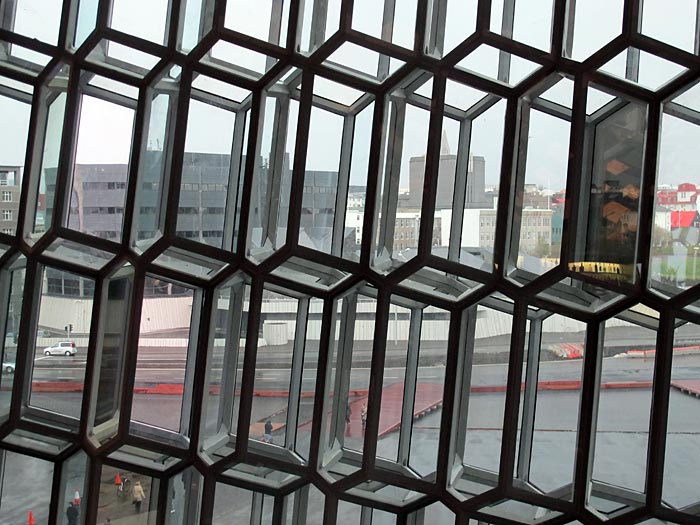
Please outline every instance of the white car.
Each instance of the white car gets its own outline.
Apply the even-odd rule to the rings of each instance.
[[[13,373],[15,370],[15,363],[13,362],[2,362],[2,371],[8,373]]]
[[[64,342],[59,342],[49,347],[46,347],[43,351],[44,355],[49,356],[53,355],[57,355],[74,356],[77,352],[76,346],[74,342],[66,341],[62,341]]]

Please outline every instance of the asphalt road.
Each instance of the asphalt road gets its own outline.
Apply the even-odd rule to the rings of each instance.
[[[139,355],[136,374],[136,383],[182,383],[185,373],[186,353],[184,349],[162,348],[148,348]],[[86,361],[79,353],[77,357],[50,357],[40,356],[35,359],[33,381],[83,381]],[[652,381],[654,359],[622,357],[604,358],[603,372],[605,381]],[[539,380],[544,381],[581,379],[582,359],[561,361],[545,361],[540,364]],[[289,384],[290,371],[288,367],[256,367],[256,390],[282,390]],[[508,364],[478,364],[473,367],[472,385],[477,386],[493,386],[506,384]],[[700,354],[676,357],[677,370],[673,378],[700,378]],[[420,380],[432,382],[443,382],[445,370],[443,362],[430,366],[420,366]],[[368,366],[353,367],[352,388],[367,388],[370,370]],[[313,390],[316,376],[315,361],[309,360],[303,374],[303,390]],[[404,366],[389,366],[385,369],[385,380],[397,380],[404,376]],[[217,382],[222,368],[215,363],[212,377]]]

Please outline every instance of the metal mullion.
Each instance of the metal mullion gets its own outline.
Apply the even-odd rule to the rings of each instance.
[[[222,248],[227,251],[231,251],[234,249],[233,242],[236,223],[239,186],[240,179],[242,175],[241,170],[243,144],[246,136],[246,128],[247,120],[245,111],[240,111],[236,113],[235,118],[230,158],[226,201],[223,231],[223,241]]]
[[[322,96],[314,94],[312,101],[313,108],[319,108],[338,116],[344,117],[348,115],[350,111],[350,107],[340,102],[326,98]]]
[[[379,177],[368,177],[366,190],[365,207],[365,213],[363,219],[363,232],[370,232],[370,235],[363,235],[360,258],[363,268],[368,267],[373,259],[374,228],[378,218],[377,214],[382,205],[377,206],[377,201],[380,196]],[[389,131],[386,125],[386,113],[387,105],[386,99],[376,101],[374,108],[368,164],[368,173],[380,173],[385,160],[383,153],[384,143]]]
[[[694,125],[700,126],[700,112],[694,110],[685,106],[683,106],[675,102],[667,102],[663,104],[663,109],[662,114],[671,116],[677,118]]]
[[[303,76],[297,119],[297,124],[293,164],[291,168],[291,184],[289,202],[289,209],[287,221],[287,230],[286,243],[291,246],[297,245],[301,226],[301,217],[305,179],[306,162],[309,139],[309,131],[311,124],[313,89],[314,75],[306,71]]]
[[[478,0],[476,22],[476,33],[482,33],[490,30],[490,20],[491,16],[492,0]]]
[[[305,525],[307,522],[307,514],[310,485],[306,484],[295,492],[293,500],[293,504],[291,520],[291,525]]]
[[[309,51],[312,52],[322,45],[325,36],[328,6],[328,2],[325,0],[317,1],[312,2],[313,6],[311,18],[311,27],[309,37]],[[300,41],[303,32],[299,31],[295,42],[298,46],[302,45]],[[313,0],[300,0],[299,4],[310,2]],[[299,10],[301,16],[301,7]]]
[[[426,25],[426,36],[425,43],[421,43],[428,54],[435,55],[441,57],[444,55],[444,45],[448,0],[433,0],[430,4],[430,10],[425,14],[428,18]]]
[[[498,103],[504,99],[497,95],[487,93],[484,97],[467,109],[465,115],[465,119],[474,120],[482,115]]]
[[[376,315],[374,337],[372,344],[368,398],[368,409],[365,429],[363,453],[362,458],[363,468],[368,468],[373,472],[377,453],[377,439],[379,428],[383,375],[383,370],[385,366],[385,359],[390,299],[390,293],[380,288],[376,302]]]
[[[202,391],[204,387],[201,374],[197,374],[197,370],[206,367],[204,356],[207,352],[208,334],[208,327],[206,323],[202,323],[202,319],[210,319],[212,311],[211,298],[213,294],[209,291],[206,295],[200,288],[194,290],[185,361],[185,371],[183,381],[183,399],[190,401],[182,403],[180,422],[180,433],[190,438],[193,431],[198,439],[200,425],[192,424],[202,417],[202,395],[194,389],[196,379]],[[194,410],[194,421],[191,421],[193,408]],[[196,367],[199,355],[200,366]],[[210,298],[205,302],[206,297]]]
[[[12,99],[17,101],[22,102],[30,106],[30,111],[33,98],[32,94],[20,91],[10,87],[4,85],[0,85],[0,94],[4,97]]]
[[[263,499],[264,501],[265,494],[257,491],[253,491],[251,505],[250,522],[249,520],[250,525],[261,525],[262,521]]]
[[[393,109],[391,116],[391,120],[388,131],[389,137],[387,148],[385,171],[381,199],[381,218],[376,210],[378,224],[370,230],[371,238],[375,235],[375,231],[379,230],[376,247],[380,249],[384,248],[393,255],[393,244],[395,225],[395,221],[398,205],[398,200],[403,142],[405,127],[406,104],[395,100],[391,102]]]
[[[514,20],[515,14],[515,0],[503,0],[503,12],[501,28],[501,35],[506,38],[512,39],[513,35]],[[502,82],[509,83],[511,59],[511,54],[503,50],[499,49],[499,55],[497,79]]]
[[[234,433],[237,429],[233,427],[236,422],[232,421],[235,401],[235,389],[240,349],[240,340],[242,317],[244,306],[245,282],[231,288],[231,294],[229,298],[229,313],[227,321],[227,327],[225,344],[223,354],[220,384],[220,394],[221,400],[217,419],[226,429],[227,434]],[[213,360],[208,372],[210,373],[213,368]],[[209,358],[213,359],[214,347]],[[215,333],[210,335],[215,339]],[[212,310],[217,311],[213,306]]]
[[[308,464],[316,468],[320,468],[323,454],[330,445],[324,433],[328,422],[328,407],[333,408],[333,401],[330,397],[328,384],[333,363],[329,364],[329,360],[332,356],[330,349],[335,340],[335,332],[337,304],[336,299],[324,299],[317,366],[316,382],[314,390],[314,397],[313,420],[318,422],[317,426],[312,424],[309,458]],[[301,513],[301,520],[305,513]],[[307,493],[304,499],[309,498]],[[331,424],[330,429],[335,428]],[[332,435],[332,429],[328,432]]]
[[[325,498],[324,506],[323,519],[323,525],[337,525],[336,517],[337,519],[338,501],[337,496],[329,494],[327,494]]]
[[[542,338],[542,320],[530,320],[527,348],[526,370],[524,391],[522,395],[522,402],[519,445],[518,450],[516,478],[525,482],[529,481],[536,411],[539,369]]]
[[[563,32],[562,49],[561,55],[567,58],[571,58],[573,49],[575,30],[575,20],[576,2],[582,0],[568,0],[563,9],[562,17],[564,18],[562,32]],[[555,26],[558,26],[558,20],[555,18],[554,22]],[[564,3],[564,0],[561,0],[560,3]]]
[[[513,475],[516,463],[515,451],[518,438],[518,425],[519,407],[521,392],[524,349],[526,343],[525,336],[527,325],[528,304],[523,301],[518,301],[515,305],[512,323],[512,328],[508,368],[503,421],[499,476],[499,487],[509,489],[513,485]]]
[[[510,208],[511,226],[506,233],[506,273],[516,267],[520,250],[520,236],[522,223],[524,191],[527,165],[527,157],[529,138],[530,117],[531,107],[525,102],[520,102],[519,132],[515,144],[516,152],[514,160],[515,168],[515,178],[509,204]]]
[[[582,218],[586,210],[580,206],[579,199],[583,190],[587,191],[590,175],[585,172],[590,163],[589,157],[592,146],[591,130],[595,130],[587,122],[586,108],[587,90],[587,82],[585,78],[579,77],[575,80],[572,103],[572,116],[569,143],[570,151],[566,176],[566,196],[562,232],[560,260],[563,265],[577,260],[578,244],[578,236],[571,233],[577,233],[582,224]],[[587,220],[583,227],[585,231],[587,224]],[[580,199],[587,202],[588,198]]]
[[[163,228],[163,234],[165,238],[171,240],[176,237],[177,220],[183,167],[184,149],[188,126],[186,125],[189,113],[189,107],[191,83],[191,71],[184,70],[181,79],[181,89],[176,102],[176,108],[172,108],[173,120],[169,122],[168,131],[171,135],[169,142],[172,146],[172,154],[166,156],[170,164],[163,172],[163,187],[161,191],[161,217],[160,221]],[[175,124],[173,129],[171,122]]]
[[[264,291],[264,286],[260,277],[256,276],[252,281],[249,300],[247,335],[245,346],[240,395],[236,439],[235,456],[240,457],[247,453],[250,428],[250,420],[251,416],[257,357],[258,336],[261,319],[262,303]]]
[[[333,394],[333,405],[331,425],[331,435],[338,440],[340,444],[344,446],[344,438],[346,422],[346,413],[348,402],[350,379],[352,368],[352,360],[354,349],[354,329],[357,313],[358,294],[354,293],[344,299],[338,352],[336,358],[336,362],[330,366],[335,366],[335,382]]]
[[[412,308],[411,313],[406,357],[402,407],[398,448],[398,463],[405,465],[409,464],[411,448],[411,439],[413,423],[418,371],[420,346],[420,337],[422,326],[423,309],[419,308]]]
[[[299,413],[300,400],[303,378],[306,337],[308,322],[310,301],[309,297],[300,297],[298,301],[296,320],[295,337],[293,345],[292,358],[290,373],[290,381],[288,395],[288,400],[285,439],[285,447],[291,450],[296,449],[297,432]]]
[[[360,513],[358,525],[371,525],[373,516],[373,508],[362,505],[360,509]]]
[[[639,81],[640,59],[640,52],[638,48],[631,47],[627,49],[626,65],[625,76],[626,79],[636,83]]]
[[[393,44],[392,38],[395,20],[395,14],[396,0],[383,0],[382,27],[380,39]],[[380,52],[378,59],[377,78],[382,79],[387,77],[389,73],[390,61],[390,56]]]
[[[254,91],[252,96],[248,134],[247,151],[241,153],[247,158],[244,172],[239,175],[243,180],[238,229],[238,245],[233,247],[237,253],[246,253],[246,245],[252,234],[252,227],[250,221],[250,214],[251,196],[254,181],[258,178],[260,172],[256,166],[260,152],[263,133],[265,107],[263,95],[260,91]],[[263,123],[261,127],[261,118]]]
[[[266,203],[267,211],[267,217],[263,218],[261,242],[265,245],[265,240],[271,238],[273,245],[276,240],[279,208],[279,199],[284,171],[285,147],[287,140],[289,111],[290,113],[290,98],[275,97],[275,109],[273,127],[277,132],[272,135],[271,155],[268,161],[268,169],[267,176],[270,183],[267,189]]]
[[[127,333],[126,333],[122,366],[123,371],[120,380],[119,395],[121,399],[119,405],[119,418],[117,435],[121,440],[128,436],[133,401],[134,389],[138,352],[133,349],[137,349],[140,336],[140,323],[135,321],[140,319],[143,306],[145,277],[145,270],[136,266],[132,282],[133,291],[130,306],[132,315],[127,322]]]
[[[335,209],[333,226],[331,248],[331,255],[339,257],[343,256],[345,224],[350,177],[350,173],[353,150],[355,118],[355,116],[346,115],[343,122],[343,126],[336,195]]]
[[[17,343],[16,366],[13,379],[9,419],[14,426],[20,423],[23,410],[28,403],[34,363],[33,355],[35,336],[38,324],[38,312],[40,304],[43,268],[34,261],[28,258],[25,273],[25,282],[23,292],[19,334]]]
[[[585,510],[589,499],[595,454],[595,447],[602,360],[605,327],[604,322],[594,321],[587,324],[579,408],[579,416],[577,433],[576,454],[574,470],[573,500],[575,508],[581,512]]]
[[[433,94],[428,125],[428,136],[436,139],[427,141],[424,169],[424,176],[420,223],[419,227],[418,250],[421,257],[431,252],[436,205],[442,142],[436,138],[443,132],[443,116],[442,111],[445,105],[446,78],[442,75],[435,75],[433,79]],[[405,135],[405,122],[404,130]]]
[[[695,13],[694,43],[693,50],[693,55],[698,55],[700,52],[700,1],[696,0]]]
[[[657,331],[653,386],[651,401],[651,411],[649,421],[649,438],[647,450],[646,489],[646,503],[654,512],[663,507],[663,486],[667,446],[668,416],[672,375],[673,356],[671,351],[674,345],[674,319],[670,312],[663,312],[660,319],[660,325]]]
[[[202,89],[193,88],[190,94],[190,98],[197,101],[212,107],[225,110],[232,113],[236,113],[240,108],[240,104],[237,102],[220,95],[206,91]]]
[[[75,70],[71,70],[69,80],[63,119],[63,124],[56,176],[51,225],[47,225],[49,229],[59,227],[67,222],[70,205],[65,202],[70,198],[73,166],[75,151],[73,144],[77,135],[81,104],[81,96],[78,88],[79,82],[79,76]]]
[[[529,102],[531,108],[547,115],[564,120],[571,123],[572,117],[572,110],[554,102],[538,97]]]

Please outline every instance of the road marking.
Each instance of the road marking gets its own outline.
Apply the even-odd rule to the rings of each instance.
[[[38,357],[34,359],[35,362],[40,360],[44,360],[49,358],[51,356],[40,356],[42,357]]]

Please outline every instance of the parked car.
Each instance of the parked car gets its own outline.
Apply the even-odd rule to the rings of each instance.
[[[70,341],[62,341],[44,349],[43,352],[46,356],[57,355],[73,356],[77,353],[77,349],[75,343]]]
[[[15,363],[13,362],[3,362],[2,365],[2,371],[8,373],[13,373],[15,370]]]

